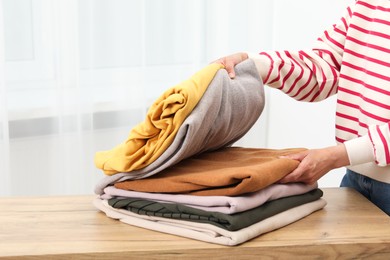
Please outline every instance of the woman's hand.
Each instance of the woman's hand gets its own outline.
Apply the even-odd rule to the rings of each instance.
[[[234,78],[235,77],[235,73],[234,68],[237,64],[247,59],[248,59],[248,55],[245,53],[236,53],[225,57],[223,57],[212,62],[213,63],[218,63],[224,65],[224,66],[227,71],[230,78]]]
[[[344,144],[339,145],[321,149],[317,149],[309,150],[294,154],[283,156],[284,158],[288,158],[300,161],[300,163],[296,169],[286,176],[279,181],[280,183],[301,182],[310,184],[314,183],[331,170],[339,167],[346,166],[350,164],[348,156]]]

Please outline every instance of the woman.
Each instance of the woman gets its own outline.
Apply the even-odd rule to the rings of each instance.
[[[252,58],[265,85],[279,89],[296,100],[310,102],[316,102],[337,94],[336,117],[336,146],[309,150],[288,157],[301,161],[299,167],[280,181],[283,183],[294,182],[314,183],[332,169],[347,166],[347,171],[341,182],[341,187],[352,187],[360,192],[390,216],[390,33],[390,0],[371,0],[369,1],[356,1],[352,6],[348,7],[346,13],[337,24],[325,32],[316,42],[311,50],[262,52],[258,54],[244,53],[236,53],[214,61],[223,64],[231,77],[234,78],[234,66],[248,58]]]

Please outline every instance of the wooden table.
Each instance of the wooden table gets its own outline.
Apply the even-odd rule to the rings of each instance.
[[[119,259],[257,259],[268,257],[307,259],[319,258],[324,259],[368,258],[373,259],[390,259],[390,218],[358,193],[347,188],[324,188],[324,197],[329,203],[324,209],[314,213],[299,221],[275,231],[265,234],[238,246],[232,247],[223,246],[157,232],[128,225],[107,217],[92,206],[93,195],[83,196],[0,198],[0,258],[14,259],[41,259],[45,258],[56,259],[87,259],[92,258]]]

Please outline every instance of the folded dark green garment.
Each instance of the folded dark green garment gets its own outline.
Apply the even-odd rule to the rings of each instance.
[[[268,202],[258,207],[242,212],[230,215],[218,212],[205,211],[203,210],[194,208],[177,203],[163,203],[155,201],[136,198],[114,198],[108,200],[109,205],[115,208],[125,209],[137,214],[161,217],[166,218],[179,219],[196,222],[213,224],[214,225],[230,231],[235,231],[247,227],[265,219],[287,210],[316,200],[322,197],[323,193],[321,189],[316,189],[300,195],[291,196],[282,198]]]

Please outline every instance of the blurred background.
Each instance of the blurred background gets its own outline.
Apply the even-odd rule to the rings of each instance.
[[[258,52],[275,49],[308,49],[323,31],[339,21],[350,1],[331,0],[100,0],[0,0],[0,196],[92,194],[94,186],[105,175],[94,167],[93,159],[96,151],[111,149],[126,139],[131,128],[144,119],[148,107],[166,89],[179,83],[213,60],[238,51]],[[266,108],[255,126],[235,145],[240,146],[264,148],[283,148],[296,147],[317,148],[334,145],[334,127],[335,97],[318,103],[304,103],[295,101],[278,91],[266,88]],[[321,187],[337,187],[345,170],[337,169],[328,174],[319,181]]]

